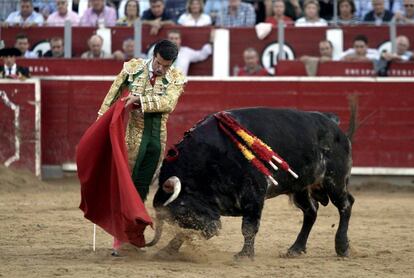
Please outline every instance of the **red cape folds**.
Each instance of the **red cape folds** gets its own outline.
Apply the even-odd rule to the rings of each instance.
[[[81,201],[80,208],[84,213],[85,217],[121,241],[128,242],[136,246],[141,247],[145,245],[144,232],[147,225],[152,225],[152,221],[133,183],[128,165],[125,138],[125,125],[128,115],[124,107],[125,101],[117,101],[100,119],[90,126],[81,139],[77,148],[76,158],[78,174],[81,185]]]

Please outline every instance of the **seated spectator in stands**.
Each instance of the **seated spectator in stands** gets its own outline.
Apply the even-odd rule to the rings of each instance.
[[[178,23],[179,25],[196,27],[197,26],[208,26],[212,24],[211,17],[203,12],[204,8],[203,0],[188,0],[187,3],[186,12],[181,15],[178,19]]]
[[[137,0],[137,1],[139,5],[139,9],[140,11],[139,16],[142,17],[144,11],[150,8],[149,0]],[[121,0],[119,3],[119,4],[117,12],[118,14],[118,18],[122,18],[124,16],[125,8],[126,3],[130,0]]]
[[[135,43],[133,38],[128,38],[123,41],[122,50],[118,50],[113,53],[113,58],[117,60],[126,61],[128,61],[133,58],[141,58],[145,59],[146,57],[146,55],[142,53],[139,54],[138,57],[135,57],[134,53]]]
[[[80,18],[77,13],[74,12],[68,9],[68,0],[56,0],[57,9],[58,10],[54,12],[47,18],[46,25],[51,26],[64,26],[66,20],[68,20],[71,22],[72,26],[78,26],[79,24]]]
[[[340,60],[346,61],[357,62],[371,61],[378,60],[380,55],[379,54],[378,50],[368,48],[368,40],[366,36],[364,35],[357,35],[354,39],[353,44],[353,48],[351,48],[347,50],[341,55]]]
[[[396,39],[396,53],[392,53],[384,52],[381,54],[381,58],[387,61],[407,62],[408,61],[413,57],[413,52],[409,50],[410,46],[410,42],[407,36],[398,36]]]
[[[365,15],[369,13],[373,8],[372,3],[372,1],[368,0],[354,0],[355,5],[356,9],[356,15],[359,20],[359,21],[363,21]],[[385,8],[390,11],[394,12],[401,11],[402,9],[402,0],[384,0]]]
[[[229,0],[227,5],[221,10],[217,16],[215,25],[223,27],[251,27],[255,25],[256,21],[256,15],[254,9],[252,5],[247,3],[242,3],[241,0]]]
[[[319,42],[319,50],[320,56],[316,57],[317,56],[311,56],[305,55],[300,57],[300,59],[302,62],[306,62],[312,60],[314,60],[318,62],[322,62],[331,61],[333,58],[333,47],[332,43],[328,40],[323,40]]]
[[[216,20],[217,16],[228,4],[228,0],[207,0],[204,7],[204,12],[209,15],[212,21],[212,24],[215,25]]]
[[[142,16],[143,24],[146,24],[151,26],[150,35],[157,35],[161,28],[165,25],[171,25],[175,24],[170,15],[165,11],[165,7],[164,2],[163,0],[150,0],[150,9],[146,10]]]
[[[165,3],[165,9],[166,11],[171,17],[174,22],[178,22],[177,21],[180,15],[186,12],[187,0],[166,0]]]
[[[403,5],[404,7],[404,11],[399,11],[395,13],[395,16],[396,22],[403,24],[414,24],[414,0],[404,0]]]
[[[16,25],[24,27],[36,26],[40,26],[44,23],[44,19],[42,15],[38,13],[33,10],[33,5],[32,0],[21,0],[20,3],[20,10],[18,11],[12,12],[7,18],[3,26],[16,26]]]
[[[14,47],[18,49],[22,54],[23,57],[26,58],[38,58],[38,55],[35,53],[29,50],[30,46],[29,40],[26,34],[21,33],[16,35],[16,38]]]
[[[88,43],[89,51],[84,52],[81,56],[81,58],[91,59],[98,58],[113,58],[111,54],[106,52],[102,49],[103,43],[103,39],[101,36],[97,35],[92,35],[88,41]]]
[[[372,0],[372,2],[373,10],[372,10],[366,14],[364,18],[364,22],[371,22],[376,24],[374,25],[380,25],[384,23],[385,22],[390,22],[393,17],[393,13],[390,11],[385,9],[384,0]]]
[[[285,15],[295,20],[301,17],[303,12],[302,7],[302,5],[301,5],[303,1],[297,0],[285,0],[285,4],[286,8]]]
[[[80,20],[80,26],[98,27],[103,25],[106,26],[114,26],[116,22],[116,13],[115,9],[111,7],[105,6],[105,0],[90,0],[90,7],[85,11]]]
[[[355,14],[356,11],[355,6],[353,0],[339,0],[337,6],[338,4],[338,22],[336,22],[340,25],[352,25],[357,24],[359,20],[358,19]]]
[[[320,7],[318,1],[314,0],[305,0],[304,5],[304,17],[298,18],[295,22],[295,26],[300,27],[315,27],[326,26],[328,25],[326,20],[322,18],[319,17],[319,13]]]
[[[246,48],[243,53],[244,67],[240,68],[237,74],[237,76],[267,76],[269,75],[267,71],[260,64],[259,59],[259,55],[256,49],[252,48]]]
[[[319,62],[320,63],[322,63],[328,61],[332,61],[333,59],[333,47],[332,43],[328,40],[323,40],[319,42],[319,52],[320,56],[311,56],[305,55],[300,57],[299,60],[303,62],[305,66],[305,68],[309,76],[315,76],[317,72]]]
[[[289,17],[285,15],[285,8],[286,8],[284,0],[275,0],[273,3],[272,9],[273,15],[269,17],[265,18],[267,23],[271,23],[273,27],[277,27],[279,21],[283,21],[285,24],[289,24],[289,25],[293,24],[293,20]]]
[[[181,32],[178,30],[170,30],[167,35],[167,39],[173,42],[178,46],[179,52],[176,61],[174,62],[174,66],[179,69],[184,75],[188,75],[188,71],[191,63],[201,62],[207,59],[212,53],[212,45],[214,37],[214,32],[213,30],[210,36],[210,42],[206,44],[199,50],[195,50],[191,48],[181,45],[182,41],[181,36]]]
[[[64,58],[64,45],[63,38],[59,37],[52,37],[49,42],[50,46],[51,49],[44,53],[43,57],[54,58]]]
[[[116,25],[121,26],[133,26],[135,21],[140,18],[140,11],[139,2],[136,0],[128,0],[126,3],[124,12],[124,16],[117,21]]]
[[[21,52],[16,48],[4,48],[0,50],[0,55],[3,59],[3,63],[0,67],[0,77],[2,78],[19,79],[23,80],[30,77],[30,74],[28,69],[24,67],[21,67],[16,64],[16,57],[20,56]]]

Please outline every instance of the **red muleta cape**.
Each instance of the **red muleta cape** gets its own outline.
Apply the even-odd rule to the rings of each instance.
[[[128,165],[125,138],[125,124],[128,118],[128,113],[125,108],[125,102],[119,100],[98,120],[88,128],[77,146],[76,158],[78,175],[81,185],[81,201],[80,208],[84,213],[84,217],[99,226],[119,240],[141,247],[145,245],[144,232],[147,225],[152,225],[152,221],[133,183]]]

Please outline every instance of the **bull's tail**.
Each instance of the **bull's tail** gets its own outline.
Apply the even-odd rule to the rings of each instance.
[[[357,121],[358,115],[358,96],[355,94],[353,94],[348,96],[350,111],[350,115],[349,124],[347,132],[346,131],[347,136],[351,142],[352,144],[353,137],[355,133],[359,126]]]

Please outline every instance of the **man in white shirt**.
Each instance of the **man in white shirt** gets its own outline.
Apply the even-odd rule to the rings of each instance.
[[[38,13],[33,10],[33,5],[32,0],[21,0],[20,3],[20,10],[18,11],[12,12],[7,18],[3,26],[15,26],[17,25],[25,27],[42,25],[44,21],[44,19],[42,15]]]
[[[188,75],[188,71],[191,63],[203,61],[207,59],[212,53],[212,44],[214,36],[214,32],[213,30],[210,36],[210,42],[206,44],[199,50],[195,50],[191,48],[181,45],[181,32],[178,30],[170,30],[167,35],[167,39],[175,43],[178,47],[179,51],[178,56],[174,64],[176,68],[180,69],[184,75]]]
[[[353,44],[353,48],[351,48],[342,53],[340,60],[344,61],[359,62],[379,60],[380,56],[378,51],[379,50],[375,49],[368,48],[368,40],[366,36],[364,35],[357,35],[354,39]]]
[[[401,35],[396,38],[396,52],[394,53],[385,52],[381,54],[381,58],[382,58],[387,61],[392,61],[405,62],[409,61],[413,56],[413,52],[409,51],[410,46],[410,42],[407,36]]]

